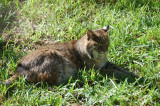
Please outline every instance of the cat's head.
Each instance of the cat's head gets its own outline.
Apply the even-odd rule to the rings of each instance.
[[[106,26],[106,27],[102,29],[95,30],[91,31],[93,30],[88,30],[87,33],[87,48],[86,48],[89,54],[88,53],[89,58],[95,58],[96,55],[96,57],[102,54],[103,55],[104,53],[105,55],[108,50],[109,43],[109,39],[107,33],[109,29],[109,26]]]

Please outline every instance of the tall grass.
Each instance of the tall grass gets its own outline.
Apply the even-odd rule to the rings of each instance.
[[[8,0],[2,0],[0,3],[0,73],[0,80],[4,80],[10,77],[10,76],[15,70],[18,60],[31,51],[32,51],[42,45],[55,42],[64,42],[73,39],[79,39],[85,34],[88,29],[92,29],[92,30],[104,27],[106,25],[112,26],[109,33],[110,43],[109,51],[107,56],[110,61],[139,75],[150,81],[144,84],[135,85],[134,83],[128,83],[127,81],[116,83],[114,78],[102,77],[97,70],[80,70],[80,71],[76,79],[71,78],[68,84],[57,87],[46,86],[42,85],[38,87],[33,84],[25,84],[22,79],[16,83],[19,83],[14,89],[10,90],[3,85],[0,86],[0,104],[3,105],[73,105],[156,105],[160,105],[160,90],[156,88],[156,85],[160,87],[160,17],[159,13],[160,5],[160,0],[91,0],[87,1],[83,0],[16,0],[12,1]],[[149,83],[154,83],[153,87],[149,89]]]

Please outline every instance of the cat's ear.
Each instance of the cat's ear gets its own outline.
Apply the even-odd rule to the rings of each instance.
[[[105,30],[103,31],[108,32],[109,28],[109,25],[105,26],[102,30]]]
[[[95,35],[93,31],[92,30],[88,30],[87,33],[88,40],[93,39]]]

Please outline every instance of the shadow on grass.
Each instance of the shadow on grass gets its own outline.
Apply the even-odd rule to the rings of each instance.
[[[8,30],[10,29],[13,21],[15,21],[15,14],[13,13],[14,11],[14,6],[11,1],[6,2],[4,0],[0,1],[0,24],[1,22],[0,29],[0,38],[3,33],[5,29]]]
[[[3,39],[6,37],[8,37],[8,35],[6,31],[9,31],[12,27],[12,23],[16,20],[15,16],[16,18],[16,14],[14,13],[14,9],[15,9],[13,4],[12,1],[6,1],[2,0],[1,2],[0,0],[0,52],[1,50],[0,55],[0,59],[2,59],[1,55],[2,55],[4,47],[4,45],[5,47],[8,41]],[[4,35],[2,38],[3,33]]]
[[[120,82],[124,82],[126,79],[128,83],[133,83],[136,85],[134,86],[140,85],[144,86],[142,87],[148,86],[149,90],[150,89],[154,87],[157,89],[160,88],[156,85],[154,85],[154,81],[153,83],[150,79],[148,79],[141,77],[140,77],[132,72],[130,72],[114,64],[114,63],[109,62],[105,65],[107,66],[103,68],[100,73],[105,77],[107,74],[107,76],[112,78],[116,78],[116,82],[118,83]]]

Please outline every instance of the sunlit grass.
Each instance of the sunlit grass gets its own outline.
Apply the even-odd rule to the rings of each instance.
[[[46,85],[38,86],[34,84],[27,84],[23,82],[23,79],[17,82],[19,84],[12,90],[7,91],[10,89],[2,85],[0,87],[0,105],[26,105],[24,104],[33,105],[72,105],[76,104],[83,105],[160,105],[160,93],[159,89],[155,89],[156,85],[160,87],[160,21],[159,16],[160,1],[156,0],[120,0],[116,1],[112,0],[88,0],[90,1],[81,0],[21,0],[21,2],[17,0],[13,1],[8,0],[0,1],[0,45],[0,80],[4,80],[10,77],[10,76],[15,70],[18,60],[31,51],[39,47],[39,46],[47,44],[46,42],[62,42],[80,38],[85,34],[88,29],[96,29],[101,28],[107,25],[111,26],[109,34],[110,44],[108,55],[108,60],[118,65],[142,77],[149,80],[149,82],[135,86],[135,83],[128,83],[127,81],[116,83],[114,78],[102,77],[97,70],[80,70],[80,71],[76,78],[71,79],[67,84],[56,87],[44,86]],[[152,88],[149,89],[150,82],[154,84]]]

